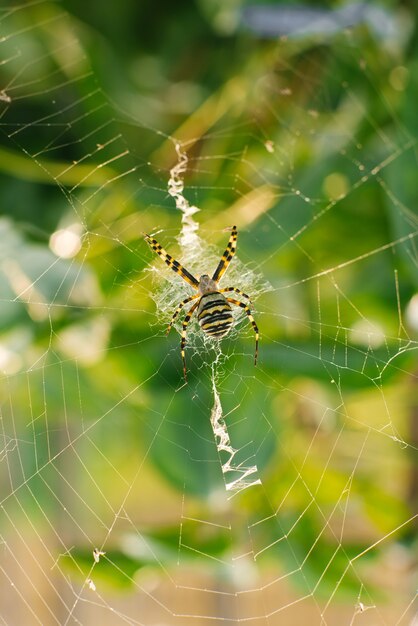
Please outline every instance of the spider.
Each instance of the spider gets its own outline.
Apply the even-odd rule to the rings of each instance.
[[[247,299],[251,303],[250,297],[239,289],[235,287],[218,288],[218,283],[225,272],[236,251],[237,243],[237,227],[233,226],[226,249],[212,277],[206,274],[201,275],[199,281],[176,260],[164,250],[156,240],[145,233],[145,239],[150,246],[174,272],[178,273],[185,281],[195,289],[198,293],[183,300],[175,310],[167,330],[168,334],[175,320],[182,309],[187,303],[197,300],[191,307],[183,320],[181,336],[181,354],[184,377],[187,383],[187,375],[185,354],[186,336],[187,327],[193,314],[197,310],[198,321],[201,328],[209,336],[220,339],[228,333],[233,324],[233,320],[231,304],[243,308],[251,323],[255,333],[255,345],[254,366],[257,362],[259,334],[257,325],[251,313],[250,307],[245,302],[222,295],[227,292],[234,292]]]

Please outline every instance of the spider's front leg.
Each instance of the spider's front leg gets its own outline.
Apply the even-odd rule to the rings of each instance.
[[[230,262],[235,254],[237,246],[237,230],[236,226],[233,226],[229,240],[225,251],[212,277],[215,282],[219,282],[219,281],[227,269]]]
[[[143,234],[145,239],[154,252],[156,252],[165,263],[171,269],[176,273],[180,275],[186,282],[196,289],[199,287],[199,281],[185,268],[181,264],[162,248],[158,241],[147,234]]]
[[[182,309],[187,303],[201,297],[200,293],[187,298],[180,303],[175,311],[169,324],[166,333],[168,335],[175,320]]]
[[[183,365],[183,370],[185,382],[187,382],[187,375],[185,355],[185,350],[184,350],[186,342],[186,333],[187,327],[192,316],[199,303],[199,299],[191,308],[185,317],[182,325],[181,342],[181,354]]]

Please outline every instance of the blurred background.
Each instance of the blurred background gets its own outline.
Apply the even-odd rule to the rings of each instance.
[[[415,626],[418,411],[418,279],[417,150],[418,42],[414,4],[407,1],[298,3],[201,0],[158,2],[1,1],[0,170],[0,389],[1,429],[0,518],[1,556],[0,613],[3,624],[121,624],[172,625],[220,623],[403,626]],[[192,291],[149,250],[142,233],[153,233],[165,248],[197,275],[216,267],[234,223],[239,226],[238,252],[222,285],[239,287],[250,294],[261,335],[259,364],[253,368],[254,334],[244,315],[220,349],[203,339],[195,323],[188,332],[188,385],[183,381],[178,332],[164,333],[177,304]],[[216,406],[242,465],[256,465],[258,484],[230,493],[221,468],[227,457],[217,448],[211,423]],[[197,236],[194,247],[181,244],[182,214],[168,190],[170,171],[178,163],[179,151],[186,156],[183,198],[198,209],[191,227]]]

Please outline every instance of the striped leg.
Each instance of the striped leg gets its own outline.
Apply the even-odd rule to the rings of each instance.
[[[251,302],[251,298],[247,294],[243,292],[239,289],[234,287],[226,287],[228,288],[223,288],[219,290],[220,293],[224,293],[233,291],[234,292],[244,297],[250,301],[248,302]]]
[[[187,327],[190,320],[193,314],[199,303],[199,299],[190,309],[185,317],[182,325],[181,342],[181,354],[183,365],[183,370],[185,382],[187,382],[187,377],[186,364],[185,355],[186,333]]]
[[[184,305],[191,301],[201,297],[200,294],[196,294],[187,298],[180,303],[175,311],[169,324],[167,330],[167,334],[169,333],[173,324]]]
[[[145,233],[145,239],[150,246],[174,272],[178,273],[183,279],[193,287],[197,289],[199,285],[199,281],[189,272],[176,260],[162,248],[162,246],[155,240]]]
[[[237,243],[237,230],[236,226],[233,226],[229,241],[226,249],[212,277],[217,283],[225,272],[228,266],[236,251]]]
[[[253,327],[255,334],[255,347],[254,366],[257,362],[258,353],[259,331],[256,323],[251,313],[249,306],[242,302],[231,298],[227,298],[227,301],[239,307],[243,308],[249,319]]]

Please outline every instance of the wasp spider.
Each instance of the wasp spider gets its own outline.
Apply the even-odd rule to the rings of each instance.
[[[195,301],[184,318],[181,335],[181,353],[184,376],[187,382],[185,353],[186,335],[187,327],[193,314],[197,310],[198,321],[202,330],[210,336],[219,339],[225,336],[233,325],[233,320],[231,304],[243,308],[253,327],[255,334],[255,347],[254,366],[257,361],[258,352],[259,330],[247,304],[239,300],[223,296],[227,292],[234,292],[251,302],[249,296],[236,287],[218,288],[218,283],[225,272],[236,251],[237,243],[237,229],[234,225],[225,251],[212,277],[206,274],[201,275],[199,281],[176,260],[164,250],[160,244],[152,237],[145,235],[146,240],[150,246],[174,272],[178,273],[185,281],[195,289],[198,293],[183,300],[178,306],[173,315],[167,330],[167,334],[181,310],[187,303]]]

